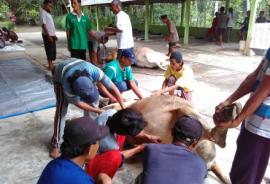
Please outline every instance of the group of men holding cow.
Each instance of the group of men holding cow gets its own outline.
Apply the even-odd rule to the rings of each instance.
[[[206,128],[201,119],[190,104],[194,85],[194,79],[192,70],[184,64],[183,55],[178,51],[172,51],[179,38],[175,27],[165,14],[160,18],[168,26],[169,32],[167,39],[170,44],[168,54],[171,62],[164,74],[165,78],[161,90],[153,92],[153,96],[144,98],[138,87],[138,82],[133,78],[131,66],[136,61],[133,51],[134,45],[130,18],[121,8],[121,0],[113,0],[111,4],[112,11],[116,16],[116,27],[109,27],[105,29],[106,34],[111,35],[116,34],[118,49],[117,56],[105,66],[103,71],[98,67],[86,61],[87,34],[97,41],[101,39],[91,28],[91,23],[88,17],[83,14],[80,8],[80,0],[70,0],[74,11],[68,15],[66,21],[68,47],[72,57],[54,67],[51,61],[55,59],[55,38],[55,33],[48,30],[47,21],[53,28],[50,16],[51,1],[45,0],[44,5],[43,37],[50,68],[52,72],[56,98],[56,111],[54,121],[54,130],[50,155],[54,159],[47,165],[39,179],[38,184],[53,183],[111,183],[113,177],[124,161],[138,153],[143,152],[143,172],[136,178],[136,183],[152,184],[175,183],[203,183],[207,173],[206,161],[193,150],[202,138],[213,140],[212,132]],[[241,130],[237,142],[237,149],[230,174],[231,183],[243,183],[256,184],[261,182],[267,167],[270,153],[270,84],[270,48],[266,54],[258,68],[243,81],[237,90],[224,101],[217,106],[213,118],[217,128],[223,129],[234,128],[242,123]],[[226,107],[248,93],[252,94],[239,114],[227,122],[223,122],[220,115]],[[84,111],[84,117],[77,118],[70,120],[65,120],[69,104],[73,104]],[[140,100],[129,107],[126,107],[122,93],[131,89]],[[100,96],[108,98],[110,103],[119,103],[121,110],[117,111],[112,109],[106,110],[100,107]],[[129,149],[124,148],[127,141],[133,147]],[[167,92],[171,95],[162,95]]]

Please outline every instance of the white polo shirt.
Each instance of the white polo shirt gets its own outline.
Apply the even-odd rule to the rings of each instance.
[[[116,13],[116,27],[121,30],[123,31],[121,32],[116,34],[117,39],[117,43],[118,49],[122,49],[133,48],[134,46],[134,44],[133,35],[131,22],[129,16],[124,11],[120,11],[117,15]]]
[[[46,11],[47,10],[41,9],[41,11],[40,18],[42,26],[44,24],[45,24],[47,28],[48,32],[49,35],[51,36],[55,36],[55,27],[53,19],[51,14]],[[42,28],[42,33],[45,34],[44,30]]]

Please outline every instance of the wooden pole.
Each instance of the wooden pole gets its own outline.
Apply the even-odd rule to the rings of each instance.
[[[152,25],[154,21],[153,22],[154,18],[154,7],[153,2],[150,6],[150,25]]]
[[[225,9],[226,14],[227,13],[230,5],[230,0],[226,0]]]
[[[245,55],[250,55],[250,43],[252,38],[251,37],[252,32],[255,21],[256,12],[258,1],[259,0],[251,0],[250,5],[250,15],[248,29],[247,35],[246,44],[244,52]]]
[[[95,12],[96,26],[96,31],[99,31],[100,30],[99,17],[99,7],[97,6],[95,6]]]
[[[185,3],[181,3],[181,7],[182,5],[181,10],[181,24],[180,22],[181,27],[183,27],[184,19],[185,5]]]
[[[185,12],[184,27],[185,25],[184,32],[184,45],[188,45],[189,41],[189,26],[190,18],[190,14],[191,0],[186,0],[185,3]]]

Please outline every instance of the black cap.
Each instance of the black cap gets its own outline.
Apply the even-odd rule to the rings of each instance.
[[[202,136],[203,132],[203,128],[201,124],[197,119],[188,116],[184,116],[177,119],[173,129],[173,136],[181,140],[188,141],[186,142],[191,142],[195,139],[199,140]]]
[[[175,51],[171,53],[170,58],[170,59],[174,59],[179,62],[182,62],[183,58],[181,52],[177,51]]]
[[[99,94],[98,90],[95,85],[91,79],[85,76],[80,76],[72,83],[72,87],[73,91],[76,95],[80,96],[80,98],[84,101],[88,103],[92,103],[98,100],[99,96]]]
[[[74,146],[78,146],[86,144],[94,144],[99,140],[103,138],[109,134],[109,128],[106,126],[100,126],[93,120],[89,117],[82,117],[78,118],[66,121],[66,125],[64,130],[64,134],[63,136],[64,142],[68,142],[70,145]]]

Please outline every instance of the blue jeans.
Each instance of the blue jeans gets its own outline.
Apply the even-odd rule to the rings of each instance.
[[[130,85],[129,85],[127,80],[123,81],[116,83],[115,84],[121,93],[127,91],[131,89]],[[134,81],[138,87],[138,83],[137,80],[134,79]]]

